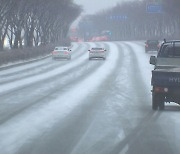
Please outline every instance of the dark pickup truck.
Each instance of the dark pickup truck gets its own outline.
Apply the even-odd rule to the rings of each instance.
[[[152,72],[152,78],[151,83],[153,87],[152,92],[152,107],[153,111],[158,109],[163,110],[166,102],[173,102],[179,104],[180,104],[180,41],[170,41],[166,42],[166,40],[161,46],[159,51],[157,57],[153,56],[151,56],[150,60],[150,64],[155,65],[154,69]]]

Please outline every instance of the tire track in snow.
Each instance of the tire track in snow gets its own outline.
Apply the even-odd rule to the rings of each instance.
[[[74,68],[68,72],[68,73],[63,76],[59,77],[59,75],[53,78],[46,82],[49,86],[44,85],[44,82],[40,84],[37,85],[35,84],[23,90],[17,90],[12,93],[7,93],[7,94],[0,97],[1,99],[1,109],[0,116],[1,114],[0,123],[1,124],[5,122],[14,116],[33,106],[38,104],[44,100],[53,97],[51,96],[55,97],[56,94],[60,95],[59,94],[64,92],[64,89],[70,86],[72,87],[76,82],[76,84],[78,83],[82,80],[87,77],[92,73],[97,70],[100,66],[104,64],[104,61],[89,62],[85,61],[85,63],[75,69],[78,69],[78,72],[74,71]],[[12,106],[12,108],[10,107],[6,107],[6,103]],[[28,95],[29,91],[31,91],[30,95]],[[20,106],[16,109],[15,106]],[[34,99],[32,101],[31,97],[32,98]],[[9,100],[10,101],[12,102],[10,104]]]

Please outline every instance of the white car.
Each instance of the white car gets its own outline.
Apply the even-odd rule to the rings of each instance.
[[[55,47],[54,51],[52,51],[52,58],[55,59],[60,58],[64,58],[70,60],[71,58],[71,51],[69,47]]]
[[[91,48],[89,51],[88,49],[89,53],[89,60],[91,60],[93,58],[101,58],[105,60],[106,58],[106,50],[104,48],[100,48],[96,47],[95,48]]]

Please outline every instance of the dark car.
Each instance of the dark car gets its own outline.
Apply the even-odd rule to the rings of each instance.
[[[160,47],[160,44],[158,40],[147,40],[145,43],[145,52],[152,51],[158,51]]]

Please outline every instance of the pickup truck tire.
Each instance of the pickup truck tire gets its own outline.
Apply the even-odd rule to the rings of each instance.
[[[166,103],[162,102],[159,104],[159,108],[160,110],[164,110],[165,106],[165,104]]]
[[[164,99],[163,95],[159,94],[157,94],[153,93],[152,98],[152,108],[153,110],[157,110],[159,106],[160,111],[161,110],[164,110]]]
[[[158,100],[157,95],[153,94],[152,97],[152,108],[153,110],[157,110],[158,108]]]

